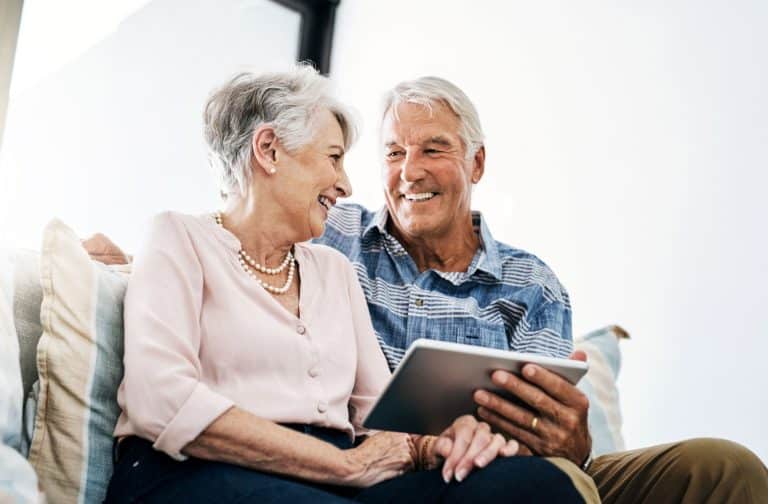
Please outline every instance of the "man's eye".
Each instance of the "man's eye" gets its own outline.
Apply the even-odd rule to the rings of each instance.
[[[388,153],[387,152],[387,157],[390,158],[395,158],[403,154],[402,153],[401,151],[393,151]]]
[[[430,154],[436,154],[442,152],[436,149],[425,149],[425,153]]]
[[[335,163],[341,159],[341,155],[339,154],[332,154],[331,153],[330,158],[333,159]]]

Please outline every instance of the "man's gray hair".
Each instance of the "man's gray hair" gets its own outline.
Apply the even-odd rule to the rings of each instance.
[[[317,112],[325,109],[333,113],[340,125],[343,134],[345,150],[349,148],[357,137],[357,128],[353,116],[349,110],[332,96],[330,81],[308,64],[299,64],[288,72],[257,74],[247,72],[238,74],[212,93],[206,103],[204,111],[204,135],[208,148],[210,164],[220,178],[223,194],[236,192],[243,195],[251,180],[252,135],[259,126],[266,124],[273,126],[276,134],[284,148],[290,152],[294,152],[312,141],[315,136]]]
[[[464,144],[467,158],[472,158],[480,147],[484,145],[484,136],[477,111],[474,105],[465,93],[454,84],[442,78],[431,76],[427,76],[414,80],[401,82],[385,94],[383,112],[384,116],[391,108],[394,117],[398,119],[397,106],[403,103],[412,103],[422,105],[431,112],[434,103],[444,103],[460,119],[459,135]]]

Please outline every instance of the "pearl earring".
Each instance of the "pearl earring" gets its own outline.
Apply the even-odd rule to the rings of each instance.
[[[277,168],[272,167],[271,169],[270,167],[269,173],[271,174],[275,174],[277,170],[275,169]]]

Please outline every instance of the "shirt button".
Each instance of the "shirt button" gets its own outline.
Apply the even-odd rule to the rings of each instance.
[[[416,299],[415,304],[418,307],[422,307],[424,303],[423,299]]]
[[[297,330],[298,334],[302,335],[306,333],[306,329],[303,325],[299,325],[297,328]]]
[[[310,377],[317,377],[320,373],[320,369],[317,367],[313,367],[309,369],[308,373]]]
[[[317,405],[317,408],[318,412],[323,413],[325,413],[326,412],[328,408],[328,404],[324,401],[319,401]]]

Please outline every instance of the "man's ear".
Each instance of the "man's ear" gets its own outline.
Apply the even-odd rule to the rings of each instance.
[[[252,137],[252,150],[256,163],[253,169],[262,169],[268,174],[274,174],[276,171],[275,165],[278,157],[278,147],[279,141],[275,133],[274,128],[270,125],[262,125],[255,130]]]
[[[485,155],[485,149],[482,145],[477,151],[474,156],[473,162],[472,175],[471,179],[474,184],[478,183],[482,177],[484,173]]]

